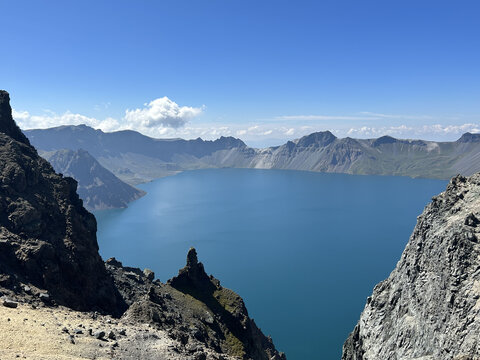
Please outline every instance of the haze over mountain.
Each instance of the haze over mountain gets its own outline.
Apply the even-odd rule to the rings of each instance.
[[[480,170],[480,134],[466,133],[455,142],[441,142],[418,140],[401,140],[388,136],[372,139],[337,138],[329,131],[313,133],[280,146],[261,149],[250,148],[242,140],[231,137],[222,137],[214,141],[173,139],[154,139],[133,131],[123,131],[108,133],[82,125],[77,126],[62,126],[48,129],[26,130],[25,134],[36,147],[45,151],[53,151],[61,149],[85,149],[97,159],[99,163],[127,183],[136,184],[185,170],[228,167],[301,170],[355,174],[391,175],[447,179],[457,174],[470,175]]]
[[[121,208],[126,207],[128,203],[137,199],[146,193],[120,180],[116,176],[99,164],[97,160],[86,151],[82,149],[76,150],[70,150],[66,149],[52,152],[46,152],[39,154],[43,157],[48,160],[57,172],[67,176],[73,177],[79,184],[77,191],[80,197],[84,202],[84,206],[89,210],[100,210],[112,208]]]

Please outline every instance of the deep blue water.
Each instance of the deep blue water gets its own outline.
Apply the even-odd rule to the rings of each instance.
[[[271,334],[277,347],[286,353],[289,360],[320,359],[340,359],[342,343],[353,328],[374,285],[388,276],[395,266],[421,212],[432,196],[444,190],[446,181],[400,177],[358,176],[290,171],[235,169],[218,169],[186,172],[140,186],[149,193],[125,209],[96,212],[100,252],[104,258],[115,256],[126,265],[153,269],[160,280],[165,281],[183,267],[188,249],[194,245],[207,271],[220,279],[223,285],[234,290],[244,298],[250,314],[266,334]]]

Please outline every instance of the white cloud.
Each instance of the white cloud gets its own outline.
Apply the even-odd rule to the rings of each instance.
[[[77,125],[84,124],[105,131],[112,131],[118,129],[119,125],[118,121],[112,118],[107,118],[103,120],[98,120],[98,119],[79,114],[72,113],[68,111],[63,114],[57,114],[46,110],[44,115],[32,115],[27,111],[16,111],[14,108],[12,112],[13,117],[22,129],[45,128],[53,127],[61,125]]]
[[[197,116],[202,112],[203,108],[197,108],[186,106],[180,106],[167,97],[163,97],[154,100],[147,104],[146,103],[144,108],[132,110],[126,110],[125,119],[128,125],[133,128],[137,127],[142,128],[156,128],[160,127],[173,128],[179,128],[184,126],[190,120]]]
[[[394,119],[417,120],[428,120],[434,118],[429,115],[415,115],[393,114],[378,113],[374,112],[363,111],[352,115],[284,115],[273,118],[278,121],[362,121],[377,120]]]
[[[470,123],[464,123],[466,124],[454,125],[444,125],[438,124],[428,125],[410,126],[404,125],[380,127],[370,127],[364,126],[355,128],[351,128],[346,132],[347,136],[358,137],[376,137],[386,135],[401,137],[407,137],[409,138],[426,136],[430,138],[435,138],[440,139],[445,138],[449,138],[460,135],[466,132],[479,133],[480,131],[480,124]]]
[[[371,116],[346,116],[324,115],[285,115],[283,116],[279,116],[275,117],[275,120],[285,120],[308,121],[316,121],[345,120],[371,120],[374,118]]]
[[[181,106],[166,97],[156,99],[145,105],[145,107],[132,110],[126,110],[124,117],[119,120],[109,117],[102,120],[96,118],[74,113],[68,111],[62,114],[57,114],[46,109],[42,115],[32,115],[27,111],[19,111],[13,110],[13,117],[22,129],[46,128],[64,125],[77,125],[84,124],[103,131],[130,130],[135,130],[150,136],[165,136],[173,133],[170,129],[178,129],[185,126],[190,120],[202,113],[204,107],[198,108],[186,106]]]
[[[111,118],[99,119],[67,111],[61,115],[47,110],[41,115],[33,115],[26,111],[13,111],[14,118],[22,129],[45,128],[63,125],[75,125],[84,124],[106,132],[121,130],[135,130],[152,137],[167,138],[181,138],[190,139],[200,137],[204,139],[215,139],[221,136],[234,136],[258,146],[262,144],[282,143],[318,131],[331,130],[337,137],[347,137],[370,138],[389,135],[399,138],[422,138],[428,140],[452,140],[467,132],[480,132],[480,124],[467,119],[461,124],[458,119],[448,118],[442,119],[443,124],[431,124],[431,117],[426,115],[400,115],[363,112],[361,116],[333,116],[315,115],[283,116],[256,122],[240,123],[199,123],[190,121],[204,111],[205,107],[197,107],[181,106],[166,97],[154,100],[140,108],[132,110],[126,110],[125,116],[119,119]]]
[[[423,119],[425,120],[432,119],[432,116],[428,115],[414,115],[394,114],[389,114],[370,112],[361,112],[361,114],[369,116],[372,118],[389,119],[405,119],[414,120]]]

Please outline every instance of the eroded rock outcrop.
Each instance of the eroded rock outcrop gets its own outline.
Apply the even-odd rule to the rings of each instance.
[[[219,281],[212,276],[207,276],[202,263],[198,262],[196,250],[191,248],[187,256],[187,265],[179,271],[179,275],[164,284],[157,280],[153,280],[148,271],[123,266],[120,262],[115,259],[106,260],[107,268],[115,278],[115,282],[129,306],[123,318],[131,321],[149,323],[170,333],[171,337],[179,341],[187,348],[203,348],[243,359],[268,360],[279,360],[286,359],[284,354],[276,350],[271,339],[263,334],[249,317],[247,310],[242,299],[234,292],[221,286]]]
[[[480,254],[480,173],[467,178],[459,176],[452,179],[445,192],[435,197],[418,218],[418,222],[397,266],[388,279],[378,284],[369,298],[358,323],[344,345],[342,359],[347,360],[421,359],[426,360],[451,359],[462,360],[480,359]]]

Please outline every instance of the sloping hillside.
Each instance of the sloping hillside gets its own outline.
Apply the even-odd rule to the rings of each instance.
[[[122,181],[96,161],[87,151],[82,149],[78,150],[61,150],[40,154],[47,159],[57,172],[75,179],[78,183],[77,191],[85,206],[89,210],[100,210],[114,208],[121,208],[126,207],[128,203],[137,199],[146,193]]]

